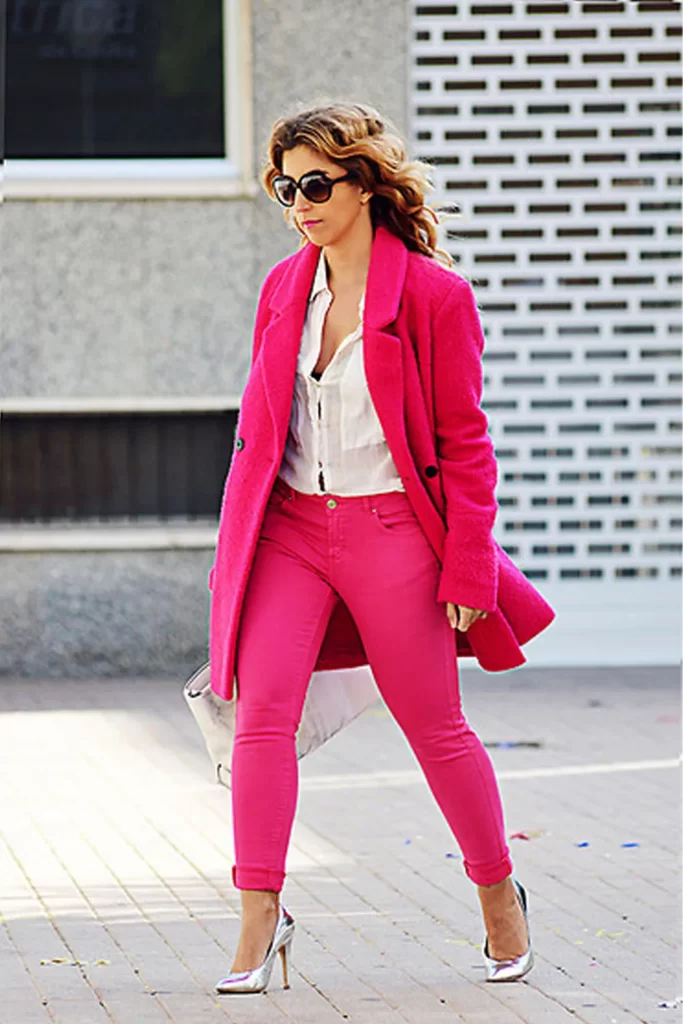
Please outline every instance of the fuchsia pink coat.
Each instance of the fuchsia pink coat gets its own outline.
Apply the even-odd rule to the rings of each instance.
[[[399,238],[380,225],[375,231],[367,280],[362,341],[367,384],[387,442],[408,498],[442,567],[436,599],[490,612],[486,619],[478,619],[466,633],[453,630],[458,656],[474,656],[486,671],[506,671],[527,661],[520,647],[547,627],[556,613],[495,541],[491,532],[498,508],[495,496],[497,466],[487,418],[481,407],[483,334],[473,292],[467,280],[436,261],[407,249]],[[256,313],[251,369],[240,407],[234,452],[224,491],[214,565],[208,579],[212,590],[209,648],[212,690],[228,701],[233,695],[236,647],[241,611],[266,505],[280,466],[288,432],[300,341],[320,248],[310,243],[272,268],[263,284]],[[368,661],[352,617],[341,600],[332,615],[315,669],[353,668]]]

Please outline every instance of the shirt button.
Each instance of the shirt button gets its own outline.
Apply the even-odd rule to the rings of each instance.
[[[236,449],[241,451],[244,447],[244,441],[241,437],[236,440]]]
[[[326,503],[328,508],[333,509],[337,507],[337,501],[331,498]]]

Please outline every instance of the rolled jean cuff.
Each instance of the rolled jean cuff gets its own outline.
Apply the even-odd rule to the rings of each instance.
[[[283,887],[285,878],[285,871],[256,867],[239,867],[232,865],[232,880],[235,887],[239,889],[281,891]]]
[[[493,863],[474,865],[464,860],[464,868],[467,875],[475,884],[483,886],[493,885],[503,880],[513,873],[513,864],[510,856],[506,856],[500,860]]]

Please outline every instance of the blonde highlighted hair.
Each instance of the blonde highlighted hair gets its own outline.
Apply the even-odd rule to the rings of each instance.
[[[408,249],[439,260],[451,268],[454,262],[448,252],[437,247],[438,213],[424,202],[427,191],[433,188],[429,177],[430,165],[421,160],[407,160],[405,143],[390,123],[383,119],[375,109],[367,105],[343,102],[316,106],[277,120],[272,127],[268,148],[268,161],[261,173],[262,184],[270,197],[275,198],[272,182],[282,171],[283,153],[301,145],[310,147],[345,169],[364,190],[371,192],[370,209],[373,225],[383,225],[401,239]],[[291,209],[285,208],[285,219],[292,226]],[[307,238],[293,221],[304,245]]]

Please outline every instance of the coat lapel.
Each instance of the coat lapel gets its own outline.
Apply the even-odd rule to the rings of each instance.
[[[275,454],[284,452],[291,412],[297,362],[307,309],[308,298],[312,284],[320,249],[309,243],[295,255],[270,299],[271,316],[264,328],[258,360],[261,364],[268,407],[273,423]]]
[[[402,350],[400,337],[384,329],[397,318],[407,268],[408,253],[403,243],[385,227],[378,226],[375,231],[367,280],[363,327],[363,354],[368,387],[379,419],[399,472],[406,472],[408,453],[403,412],[404,403]],[[273,424],[276,461],[283,454],[289,426],[297,363],[309,296],[320,252],[320,247],[308,243],[293,259],[270,299],[272,315],[263,332],[259,356],[265,384],[266,397]]]
[[[403,349],[400,337],[387,329],[397,318],[407,270],[408,253],[404,244],[386,228],[378,227],[375,234],[367,280],[363,330],[363,357],[368,388],[397,470],[402,477],[410,474],[411,459],[406,436],[404,409],[405,403],[404,384]]]

